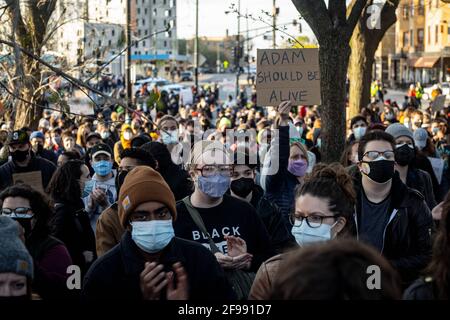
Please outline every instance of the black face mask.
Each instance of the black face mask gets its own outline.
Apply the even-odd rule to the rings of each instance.
[[[117,195],[119,195],[120,189],[123,183],[125,178],[128,173],[128,171],[124,170],[122,171],[120,171],[116,176],[115,180],[115,184],[117,192]]]
[[[33,219],[29,218],[15,218],[14,220],[16,221],[23,227],[24,231],[25,238],[26,240],[29,236],[32,230],[31,220]]]
[[[21,296],[14,296],[0,297],[0,302],[4,302],[7,303],[12,302],[10,303],[22,302],[29,301],[31,300],[29,296],[27,295],[23,295]]]
[[[414,160],[415,156],[415,152],[413,148],[412,150],[407,144],[395,149],[394,154],[395,152],[395,159],[398,165],[402,166],[406,166],[410,164]]]
[[[385,183],[392,179],[394,175],[394,166],[395,162],[394,161],[384,160],[379,160],[377,161],[370,161],[372,162],[363,161],[363,163],[367,163],[368,164],[370,169],[369,174],[366,174],[370,179],[378,183]]]
[[[240,197],[244,198],[248,196],[253,189],[255,184],[254,179],[250,178],[241,178],[231,182],[230,188],[233,193]]]
[[[11,153],[11,156],[14,162],[24,162],[29,154],[29,149],[25,151],[23,151],[17,150]]]
[[[37,154],[41,154],[44,149],[44,146],[41,144],[36,144],[38,145],[33,147],[33,151]]]

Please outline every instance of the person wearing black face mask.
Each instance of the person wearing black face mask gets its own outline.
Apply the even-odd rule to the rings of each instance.
[[[32,148],[32,152],[33,151],[35,155],[48,160],[52,162],[52,163],[56,165],[57,163],[57,157],[55,153],[49,150],[45,149],[44,148],[44,144],[45,138],[44,134],[40,131],[34,131],[30,136],[30,140]]]
[[[121,224],[118,215],[118,207],[117,201],[103,211],[97,220],[96,225],[96,251],[99,258],[112,248],[119,243],[125,230]],[[129,149],[125,149],[120,155],[121,159],[115,181],[117,193],[118,194],[127,174],[133,169],[138,166],[148,166],[154,169],[156,169],[157,164],[153,156],[146,151],[140,148],[131,148]]]
[[[56,166],[51,162],[46,159],[40,157],[36,157],[32,150],[28,134],[23,130],[19,130],[12,132],[8,139],[8,143],[9,153],[12,159],[0,167],[0,191],[14,184],[15,174],[24,173],[36,172],[41,175],[42,185],[43,189],[46,188],[52,176],[56,169]]]
[[[281,253],[287,249],[296,245],[295,240],[285,224],[279,208],[265,197],[263,189],[255,183],[255,171],[257,167],[257,159],[251,159],[248,153],[235,152],[234,159],[233,173],[231,177],[230,191],[231,195],[237,198],[248,202],[253,205],[263,222],[267,230],[274,249],[277,253]]]
[[[408,128],[401,124],[397,123],[389,126],[385,131],[394,137],[396,145],[395,150],[394,149],[396,163],[395,168],[399,175],[401,180],[409,187],[418,190],[423,195],[430,210],[432,210],[437,204],[434,193],[432,179],[428,173],[415,167],[414,162],[416,156],[416,152],[414,143],[413,134]]]
[[[358,148],[358,165],[348,169],[353,177],[354,185],[357,196],[354,216],[356,224],[354,234],[360,240],[371,245],[384,255],[397,270],[401,277],[405,288],[418,277],[421,270],[426,266],[429,261],[431,250],[431,240],[432,216],[422,194],[416,190],[408,187],[401,181],[398,172],[395,172],[395,141],[392,135],[380,130],[375,130],[368,133],[361,138]]]

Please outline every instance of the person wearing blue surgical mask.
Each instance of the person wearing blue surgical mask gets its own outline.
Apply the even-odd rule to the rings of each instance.
[[[94,146],[91,150],[91,159],[90,163],[95,173],[90,181],[88,181],[85,185],[83,193],[83,202],[84,200],[86,210],[89,214],[92,228],[95,232],[96,228],[96,223],[99,216],[103,211],[116,201],[117,195],[115,180],[115,174],[112,168],[113,166],[113,158],[111,148],[107,145],[102,143]]]
[[[350,122],[350,126],[352,133],[349,138],[347,142],[358,141],[360,140],[362,136],[364,136],[367,130],[368,124],[366,119],[362,116],[356,116],[352,118]]]
[[[167,146],[170,152],[172,151],[173,147],[179,143],[179,136],[178,123],[175,118],[169,115],[167,115],[162,117],[159,123],[160,135],[159,133],[161,142]]]
[[[210,249],[215,255],[219,263],[224,269],[235,270],[241,270],[245,272],[255,272],[263,261],[272,255],[273,251],[268,233],[261,219],[252,205],[246,202],[226,194],[231,184],[231,179],[233,172],[232,159],[222,143],[218,141],[199,141],[194,146],[191,153],[190,166],[190,174],[195,186],[193,194],[178,202],[177,209],[179,216],[174,225],[176,235],[183,238],[200,243]],[[201,218],[211,240],[201,231],[202,227],[191,216],[192,212]]]
[[[353,186],[351,177],[342,165],[336,163],[331,165],[317,164],[301,186],[297,187],[295,194],[295,206],[291,218],[291,232],[300,248],[316,243],[329,241],[339,237],[350,236],[354,227],[353,213],[356,196]],[[250,300],[269,300],[272,286],[276,279],[276,275],[280,265],[290,253],[285,253],[273,257],[265,262],[258,271],[249,296]]]
[[[86,276],[81,297],[87,300],[108,299],[143,300],[224,300],[233,298],[232,290],[213,254],[202,245],[179,238],[175,236],[173,224],[178,218],[175,198],[169,187],[160,174],[152,168],[145,166],[137,166],[127,174],[120,189],[118,204],[118,216],[121,224],[126,230],[119,243],[93,265]]]

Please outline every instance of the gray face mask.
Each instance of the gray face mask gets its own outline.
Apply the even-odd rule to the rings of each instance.
[[[230,178],[225,176],[219,175],[213,175],[215,176],[207,177],[199,176],[197,181],[199,189],[204,193],[209,196],[213,198],[219,198],[223,196],[230,186]]]

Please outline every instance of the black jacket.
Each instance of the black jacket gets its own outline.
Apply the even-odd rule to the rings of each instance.
[[[407,186],[420,192],[424,197],[424,199],[430,210],[431,210],[437,205],[434,192],[432,181],[430,175],[425,171],[411,167],[408,170],[406,182]]]
[[[287,229],[286,225],[280,210],[276,204],[271,202],[264,196],[264,192],[261,187],[256,185],[254,189],[253,188],[252,198],[250,202],[255,208],[266,228],[270,237],[271,242],[274,249],[277,253],[281,253],[293,246],[297,245],[294,238],[291,233],[291,231]]]
[[[140,274],[143,270],[146,262],[131,237],[131,233],[127,230],[118,244],[95,262],[90,269],[84,280],[82,291],[82,297],[87,300],[105,299],[136,300],[142,300],[143,298],[140,287]],[[175,237],[164,250],[159,263],[163,264],[166,272],[172,270],[172,265],[176,262],[181,262],[188,276],[189,288],[189,300],[216,300],[233,299],[234,295],[225,278],[224,273],[213,254],[201,245],[194,242]],[[164,289],[160,295],[161,300],[165,300],[166,292]]]
[[[433,279],[430,277],[424,277],[426,278],[421,277],[414,282],[403,294],[403,300],[437,300],[437,291]]]
[[[187,196],[192,194],[193,190],[193,186],[188,173],[177,165],[173,164],[168,167],[164,171],[160,172],[166,182],[169,186],[173,193],[176,201],[181,200]]]
[[[0,166],[0,192],[13,184],[13,174],[18,173],[22,173],[36,171],[41,171],[42,177],[42,184],[44,189],[46,189],[56,169],[56,166],[51,162],[47,160],[40,157],[35,157],[33,153],[30,163],[27,167],[20,167],[16,166],[12,160]]]
[[[403,184],[397,172],[394,176],[391,191],[391,206],[389,210],[390,218],[385,230],[384,237],[384,244],[382,253],[391,263],[397,270],[402,278],[404,286],[408,285],[413,281],[418,278],[420,272],[426,267],[430,260],[431,256],[431,240],[432,218],[429,208],[424,201],[424,197],[416,190],[410,188]],[[357,193],[357,198],[356,211],[354,215],[355,223],[354,235],[358,237],[358,225],[361,221],[361,200],[362,196],[361,173],[354,167],[350,170],[353,176],[355,189]]]
[[[74,264],[79,266],[84,274],[89,266],[86,262],[83,253],[85,251],[92,251],[95,259],[96,250],[94,233],[91,227],[89,217],[84,208],[84,204],[80,198],[80,201],[73,203],[62,202],[55,199],[55,215],[52,222],[53,231],[53,235],[60,240],[64,242],[69,252]]]
[[[43,150],[38,153],[35,154],[40,157],[50,161],[51,162],[55,165],[57,165],[57,156],[52,150],[42,149]]]

